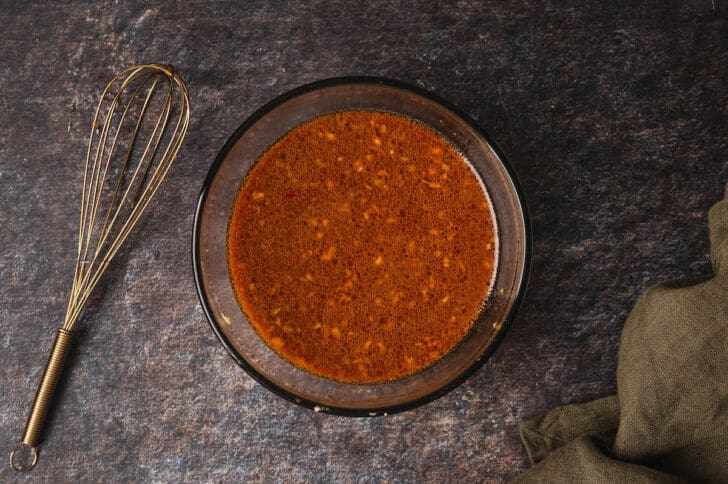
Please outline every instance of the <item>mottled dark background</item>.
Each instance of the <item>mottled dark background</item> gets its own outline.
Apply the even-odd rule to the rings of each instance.
[[[620,330],[631,306],[641,290],[657,281],[710,271],[705,213],[720,196],[728,177],[728,31],[725,0],[684,2],[574,2],[378,2],[229,2],[210,5],[205,1],[55,3],[1,1],[0,12],[0,451],[7,452],[19,440],[54,331],[62,320],[73,268],[82,162],[93,107],[103,85],[121,68],[141,62],[173,63],[189,84],[193,114],[187,140],[154,207],[105,277],[81,324],[76,355],[70,360],[37,469],[20,480],[177,481],[265,480],[370,482],[379,481],[503,481],[530,465],[516,431],[520,419],[563,403],[584,401],[613,393]],[[348,74],[379,75],[410,82],[438,93],[477,119],[509,155],[527,194],[534,227],[534,257],[529,291],[515,325],[490,362],[460,388],[425,407],[387,418],[351,419],[317,414],[283,401],[252,381],[225,352],[205,320],[195,292],[190,261],[190,234],[195,203],[207,170],[221,145],[247,116],[272,97],[308,81]],[[4,465],[0,469],[0,482],[19,478]]]

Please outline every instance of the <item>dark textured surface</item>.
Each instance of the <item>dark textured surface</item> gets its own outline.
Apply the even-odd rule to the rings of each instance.
[[[279,480],[310,481],[507,480],[529,465],[517,433],[518,420],[562,403],[585,401],[615,392],[616,352],[624,320],[639,292],[656,281],[709,271],[706,211],[719,198],[728,179],[728,29],[725,3],[708,1],[634,6],[629,2],[562,3],[463,2],[437,6],[432,2],[254,2],[208,6],[206,2],[43,4],[4,1],[0,9],[0,313],[0,435],[5,453],[19,438],[56,327],[60,324],[71,282],[82,161],[92,109],[102,86],[119,69],[139,62],[172,62],[188,82],[194,108],[186,143],[155,205],[110,270],[81,324],[77,352],[68,366],[37,469],[23,480]],[[404,80],[435,91],[478,119],[509,155],[527,194],[534,226],[534,256],[531,282],[523,309],[501,348],[473,378],[445,397],[420,409],[387,418],[349,419],[317,414],[283,401],[253,382],[224,351],[206,322],[197,301],[190,266],[190,231],[196,198],[208,168],[221,145],[249,113],[276,95],[308,81],[345,74],[379,75]],[[19,477],[3,465],[0,482]]]

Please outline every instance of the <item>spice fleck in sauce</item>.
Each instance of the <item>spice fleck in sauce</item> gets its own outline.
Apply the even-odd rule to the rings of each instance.
[[[284,358],[303,369],[325,378],[354,383],[374,383],[397,379],[427,367],[448,353],[469,332],[488,294],[494,268],[496,239],[494,225],[485,192],[465,160],[444,138],[422,124],[398,115],[375,111],[345,111],[313,119],[287,133],[262,155],[244,181],[234,204],[228,232],[228,261],[231,279],[241,307],[262,339]]]

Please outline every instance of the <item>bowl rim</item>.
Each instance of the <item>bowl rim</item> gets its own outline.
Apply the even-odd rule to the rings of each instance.
[[[235,362],[256,381],[279,397],[311,410],[340,416],[365,417],[393,414],[416,408],[439,398],[459,386],[481,368],[497,349],[508,331],[524,299],[531,268],[532,232],[528,208],[522,188],[510,163],[501,149],[491,138],[469,115],[437,95],[425,89],[396,80],[373,76],[343,76],[323,79],[300,86],[275,97],[251,114],[234,132],[219,151],[207,174],[196,205],[192,233],[192,264],[196,289],[205,316],[217,337]],[[289,100],[303,94],[325,88],[351,84],[366,84],[384,86],[407,91],[436,103],[464,121],[489,145],[506,171],[515,190],[516,196],[522,215],[524,234],[524,262],[520,282],[511,308],[503,322],[502,327],[482,354],[466,369],[442,387],[423,396],[393,406],[374,408],[354,408],[333,406],[300,397],[275,384],[260,373],[241,356],[222,330],[211,309],[208,296],[203,284],[200,256],[200,234],[202,214],[212,184],[223,161],[242,134],[270,111]]]

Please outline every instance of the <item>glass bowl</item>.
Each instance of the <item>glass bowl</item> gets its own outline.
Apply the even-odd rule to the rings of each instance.
[[[224,146],[211,167],[200,196],[195,217],[193,239],[193,261],[197,290],[205,313],[215,333],[236,362],[260,383],[282,397],[316,411],[352,416],[385,415],[413,408],[447,393],[476,371],[494,351],[512,322],[525,290],[530,260],[531,235],[525,202],[513,171],[500,150],[469,117],[427,91],[390,80],[365,77],[347,77],[320,81],[296,89],[280,96],[259,109],[242,124]],[[237,301],[228,272],[226,244],[228,222],[236,194],[247,173],[263,152],[283,135],[303,122],[325,114],[349,109],[373,109],[402,114],[426,124],[444,136],[465,155],[486,187],[495,214],[499,245],[494,285],[488,300],[471,330],[453,350],[431,366],[402,379],[378,384],[354,384],[338,382],[308,373],[288,362],[267,346],[248,322]]]

